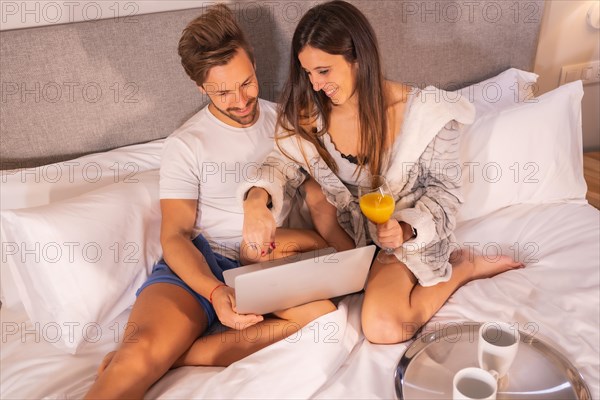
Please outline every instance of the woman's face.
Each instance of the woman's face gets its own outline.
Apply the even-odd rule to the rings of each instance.
[[[357,63],[348,63],[342,55],[334,55],[306,45],[297,55],[302,67],[306,72],[315,91],[322,90],[331,100],[334,105],[341,105],[347,102],[354,94],[356,86],[356,73]]]

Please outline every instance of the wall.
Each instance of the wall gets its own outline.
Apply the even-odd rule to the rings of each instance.
[[[539,95],[558,87],[562,66],[598,60],[600,59],[600,31],[589,26],[586,21],[586,14],[592,4],[599,0],[554,0],[546,1],[534,71],[539,75]],[[600,83],[584,85],[584,97],[582,103],[583,133],[583,143],[585,151],[600,150]]]
[[[600,59],[600,31],[594,29],[586,23],[586,14],[591,4],[599,0],[547,0],[545,6],[537,55],[534,71],[539,74],[539,95],[557,87],[559,82],[561,66]],[[0,0],[0,30],[17,29],[44,25],[92,20],[117,16],[133,18],[139,14],[207,6],[219,2],[215,0],[131,1],[102,0],[58,1],[46,0],[34,1]],[[583,111],[583,141],[585,150],[600,150],[600,84],[584,85],[585,94],[582,105]]]
[[[220,1],[196,0],[174,0],[166,1],[144,0],[140,1],[112,0],[74,0],[67,1],[45,0],[28,1],[18,0],[0,0],[0,30],[20,29],[30,27],[96,20],[119,17],[134,19],[136,15],[165,11],[201,7],[215,3]],[[229,2],[227,0],[221,2]]]

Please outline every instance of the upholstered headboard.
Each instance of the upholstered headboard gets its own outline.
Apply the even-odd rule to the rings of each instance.
[[[113,19],[0,32],[1,109],[0,114],[0,165],[2,169],[23,168],[69,159],[80,155],[166,137],[207,102],[181,68],[177,51],[178,38],[186,24],[214,1],[198,1],[199,8]],[[438,1],[350,0],[368,16],[377,32],[387,78],[420,86],[431,84],[448,89],[457,88],[492,76],[509,67],[532,70],[544,5],[542,0],[504,1]],[[241,1],[230,4],[255,49],[262,97],[276,101],[286,75],[292,33],[302,14],[311,6],[322,1]]]

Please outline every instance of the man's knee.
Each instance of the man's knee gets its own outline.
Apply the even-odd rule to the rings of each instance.
[[[249,245],[243,242],[240,248],[240,265],[247,265],[270,260],[274,258],[273,253],[264,254],[259,246]]]
[[[338,309],[330,300],[320,300],[307,304],[308,310],[304,313],[307,319],[306,323],[307,323],[326,314],[330,313]]]
[[[125,339],[120,348],[111,361],[111,365],[114,364],[113,368],[119,368],[129,374],[133,374],[146,377],[147,376],[161,375],[170,368],[169,361],[169,355],[160,351],[161,346],[157,342],[156,338],[150,331],[144,330],[139,330],[129,337]]]
[[[335,207],[328,202],[326,197],[321,187],[315,180],[311,178],[306,181],[303,185],[304,193],[305,191],[305,200],[307,205],[311,211],[316,210],[323,211],[325,207],[325,209],[330,208],[335,210]]]

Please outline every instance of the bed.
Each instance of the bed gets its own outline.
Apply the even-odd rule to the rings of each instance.
[[[115,19],[2,32],[0,70],[3,91],[0,145],[1,181],[1,318],[0,397],[4,399],[47,398],[81,398],[93,382],[99,361],[121,341],[135,292],[161,254],[159,239],[158,175],[163,139],[207,102],[183,73],[176,55],[178,37],[185,24],[211,2],[198,2],[199,8]],[[526,268],[470,283],[458,290],[423,329],[422,334],[465,321],[506,321],[552,345],[576,367],[593,398],[600,398],[600,213],[586,202],[582,162],[581,115],[582,83],[574,82],[537,97],[532,70],[544,2],[410,2],[352,1],[372,20],[381,44],[387,77],[422,87],[432,84],[450,92],[431,91],[430,96],[467,96],[477,109],[476,123],[463,129],[459,163],[445,171],[463,183],[464,203],[458,217],[457,244],[491,258],[506,253],[525,263]],[[394,374],[398,362],[412,341],[393,345],[374,345],[365,340],[360,327],[361,293],[344,297],[336,311],[318,318],[299,332],[228,367],[185,367],[170,371],[148,391],[147,398],[396,398]],[[231,4],[256,51],[258,76],[263,97],[275,101],[285,77],[288,43],[306,2],[241,2]]]

